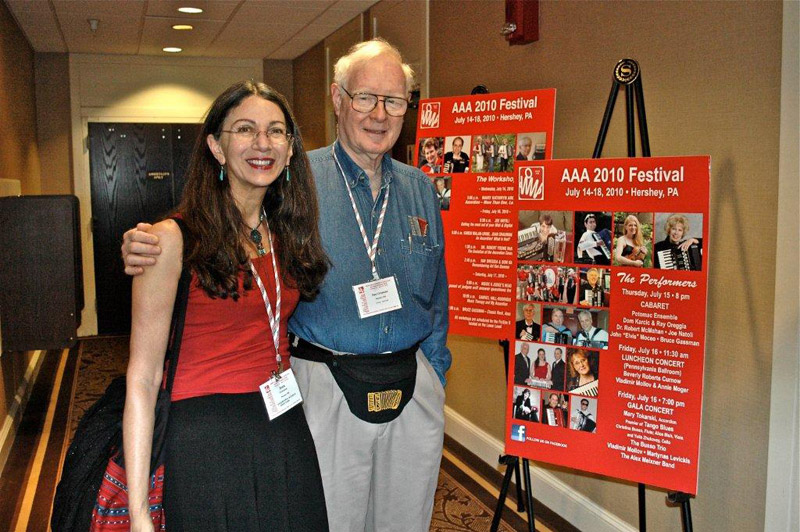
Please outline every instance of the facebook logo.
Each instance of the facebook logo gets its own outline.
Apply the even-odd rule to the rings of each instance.
[[[526,428],[524,425],[512,424],[511,432],[510,436],[511,440],[522,442],[526,442]]]

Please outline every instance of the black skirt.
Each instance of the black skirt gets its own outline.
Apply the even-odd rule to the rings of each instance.
[[[164,505],[167,528],[170,532],[189,531],[327,531],[328,527],[324,497],[315,447],[301,406],[297,406],[272,421],[268,417],[260,393],[243,394],[219,394],[182,400],[172,403],[169,415],[165,462],[165,488]]]

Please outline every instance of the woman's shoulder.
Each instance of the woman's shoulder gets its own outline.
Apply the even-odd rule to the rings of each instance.
[[[183,242],[183,235],[180,227],[174,219],[168,218],[153,225],[150,232],[159,238],[159,245],[162,250],[162,257],[169,258],[175,260],[180,261],[182,256]]]

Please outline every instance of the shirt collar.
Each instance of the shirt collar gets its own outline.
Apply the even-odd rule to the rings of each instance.
[[[368,177],[365,171],[355,163],[346,151],[342,146],[338,138],[334,143],[333,147],[336,156],[345,174],[345,178],[348,184],[351,188],[355,188],[360,182],[368,182]],[[391,156],[387,153],[382,156],[381,166],[382,170],[382,189],[386,188],[392,180],[391,161]]]

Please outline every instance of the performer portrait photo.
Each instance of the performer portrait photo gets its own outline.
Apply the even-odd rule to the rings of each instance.
[[[647,250],[651,246],[652,220],[652,213],[632,213],[616,212],[615,217],[615,229],[616,241],[614,255],[614,264],[619,266],[650,267],[652,263],[651,253]]]
[[[577,212],[575,217],[576,223],[576,235],[577,243],[575,247],[575,262],[587,264],[609,265],[611,261],[611,217],[609,213],[597,212]],[[578,229],[582,217],[583,231]]]
[[[442,173],[442,157],[440,152],[440,148],[443,142],[443,138],[429,138],[420,140],[420,163],[419,168],[424,172],[428,174]]]
[[[562,263],[571,261],[571,247],[573,214],[569,211],[519,211],[518,220],[518,260],[540,261]]]
[[[539,397],[539,392],[527,388],[515,387],[514,392],[515,393],[513,411],[513,418],[521,420],[535,422],[539,421],[538,413]]]
[[[606,287],[606,282],[610,283],[611,275],[609,269],[596,268],[580,268],[580,275],[581,279],[580,284],[579,295],[580,305],[587,306],[597,306],[608,307],[610,299],[610,289]]]
[[[545,395],[542,400],[542,411],[541,422],[546,425],[566,428],[568,415],[566,405],[566,397],[561,394],[553,392]]]
[[[448,173],[463,173],[469,171],[470,164],[469,155],[470,145],[465,146],[465,142],[464,138],[460,136],[450,137],[445,139],[445,150],[443,172]],[[449,151],[446,150],[449,146]]]
[[[570,419],[570,429],[587,432],[592,433],[596,431],[596,418],[597,400],[584,397],[578,398],[573,398],[572,402],[573,406],[573,414]]]
[[[607,315],[605,311],[596,314],[587,310],[583,310],[578,313],[578,319],[580,324],[580,328],[574,338],[574,345],[578,346],[603,349],[608,348],[608,335],[607,331],[594,325],[594,321],[599,321],[601,316],[607,321]]]
[[[449,210],[451,197],[451,191],[450,186],[451,178],[447,177],[437,177],[434,179],[434,183],[436,190],[436,194],[441,210],[445,211]]]
[[[572,344],[573,336],[571,329],[564,324],[565,317],[564,312],[561,308],[553,308],[550,313],[550,320],[542,326],[542,332],[541,339],[543,342],[564,344]]]
[[[567,388],[570,393],[587,396],[598,396],[599,372],[599,359],[598,352],[579,349],[570,349],[568,352],[568,365],[569,376]]]
[[[657,234],[663,234],[663,238],[654,245],[654,267],[662,269],[674,269],[698,271],[702,269],[702,215],[673,214],[669,215],[658,213],[656,217],[656,226],[663,229],[663,233],[659,230]],[[698,221],[694,225],[690,221],[690,216]],[[666,220],[662,219],[666,216]]]
[[[522,306],[522,319],[516,322],[515,338],[520,340],[529,341],[534,341],[538,339],[541,330],[540,325],[537,320],[539,319],[539,306],[531,303],[527,303]]]

